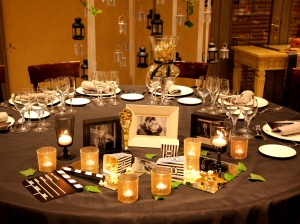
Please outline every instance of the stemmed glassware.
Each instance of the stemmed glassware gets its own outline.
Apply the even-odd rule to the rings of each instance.
[[[220,79],[219,96],[220,102],[220,106],[219,110],[216,111],[219,113],[225,113],[225,110],[223,108],[224,98],[228,93],[230,88],[229,84],[229,80],[227,79]]]
[[[216,98],[217,98],[219,91],[220,84],[219,79],[219,77],[215,76],[208,76],[208,88],[211,98],[211,105],[212,106],[208,107],[209,111],[209,114],[217,114],[217,111],[215,109]]]
[[[201,108],[196,111],[200,112],[208,112],[208,111],[205,107],[205,100],[209,93],[208,89],[208,85],[206,77],[202,76],[201,75],[197,81],[198,82],[197,85],[197,91],[200,96],[202,100],[202,104]]]
[[[27,128],[25,124],[25,120],[24,115],[27,109],[27,107],[26,106],[30,103],[28,95],[23,93],[23,91],[19,91],[19,92],[14,93],[12,97],[13,102],[15,107],[19,112],[21,116],[22,120],[21,126],[16,129],[17,132],[26,132],[30,130],[30,129]]]
[[[114,95],[114,99],[113,99],[111,104],[115,106],[115,105],[119,105],[120,103],[117,101],[116,92],[119,85],[119,78],[118,71],[111,71],[110,74],[110,86],[113,91]]]
[[[242,95],[241,93],[239,103],[240,101],[240,107],[241,111],[244,116],[245,121],[244,122],[244,127],[238,130],[243,133],[242,136],[248,139],[251,139],[255,137],[249,133],[252,131],[249,128],[250,123],[252,119],[256,114],[258,109],[258,104],[257,100],[253,95],[250,97],[246,95],[245,97],[243,94]]]
[[[28,101],[27,99],[24,101],[22,102],[26,103],[27,112],[28,116],[26,124],[26,126],[30,129],[34,126],[36,125],[31,121],[31,115],[30,117],[31,113],[30,112],[32,108],[32,105],[35,99],[34,89],[30,88],[24,88],[20,91],[22,91],[22,95],[26,96],[27,95],[28,97]]]
[[[153,105],[157,104],[156,91],[158,87],[159,83],[159,82],[158,78],[153,77],[152,79],[150,78],[152,77],[147,74],[146,75],[146,85],[151,93],[150,101],[147,103]]]
[[[63,115],[63,113],[64,115],[66,110],[65,103],[65,96],[67,96],[69,90],[69,86],[70,86],[68,77],[63,76],[56,78],[56,88],[60,95],[61,101],[60,105],[60,109],[59,114]]]
[[[229,91],[229,93],[228,95],[224,97],[224,106],[223,108],[225,109],[226,113],[230,118],[232,122],[232,125],[231,136],[236,136],[236,124],[238,119],[240,115],[239,98],[239,96],[236,91],[232,90],[234,91]]]
[[[38,115],[39,122],[38,125],[33,131],[38,132],[43,132],[47,130],[49,129],[45,127],[46,125],[47,124],[43,125],[42,122],[42,118],[44,115],[45,109],[47,108],[48,102],[48,95],[45,89],[45,88],[38,87],[36,90],[35,95],[36,95],[35,100],[35,101],[33,104],[32,108]]]
[[[94,71],[92,74],[92,81],[95,86],[97,90],[98,98],[96,105],[99,106],[104,106],[106,105],[104,101],[103,102],[102,93],[103,91],[107,85],[105,77],[105,71]]]
[[[78,111],[74,109],[73,109],[72,105],[72,101],[76,93],[76,81],[75,77],[70,76],[66,77],[69,79],[69,86],[68,95],[70,102],[70,107],[67,112],[70,113],[75,113]]]
[[[51,103],[50,112],[49,110],[50,114],[55,114],[56,112],[56,111],[53,106],[53,103],[56,98],[57,89],[56,80],[57,79],[50,78],[48,79],[46,79],[44,83],[44,86],[48,94],[48,99]]]

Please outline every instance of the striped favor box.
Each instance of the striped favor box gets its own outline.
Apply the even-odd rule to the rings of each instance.
[[[132,157],[132,155],[131,154],[123,153],[117,153],[113,154],[104,154],[103,157],[103,172],[111,174],[112,173],[123,173],[125,172],[127,167],[131,167]]]
[[[172,173],[172,180],[175,181],[183,181],[184,179],[184,170],[185,156],[178,156],[180,157],[164,158],[160,158],[157,160],[157,164],[158,166],[162,166],[171,167]]]

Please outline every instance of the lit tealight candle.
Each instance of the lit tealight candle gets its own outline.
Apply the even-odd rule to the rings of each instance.
[[[46,167],[50,167],[54,164],[52,162],[48,161],[44,163],[43,166]]]
[[[128,189],[129,190],[124,191],[123,195],[126,197],[130,197],[133,196],[133,192],[132,191]]]
[[[245,152],[241,149],[237,149],[236,151],[235,149],[235,153],[239,154],[243,154]]]
[[[66,131],[65,130],[64,134],[61,135],[58,140],[59,145],[66,146],[72,143],[72,137],[66,133],[68,132]]]
[[[86,164],[92,166],[95,164],[95,161],[91,159],[89,160],[87,160]]]
[[[195,156],[196,155],[194,149],[195,148],[190,149],[188,152],[188,156]]]
[[[213,145],[218,147],[222,147],[227,145],[227,141],[225,139],[221,138],[217,138],[213,139],[212,143]]]
[[[156,189],[157,188],[161,190],[163,190],[167,188],[167,186],[165,184],[161,183],[160,183],[156,185]]]

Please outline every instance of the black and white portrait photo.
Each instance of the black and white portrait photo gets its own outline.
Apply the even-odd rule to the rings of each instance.
[[[206,138],[210,138],[211,134],[210,133],[210,123],[208,122],[206,122],[202,120],[198,119],[197,122],[197,136],[205,137]]]
[[[152,162],[148,160],[141,159],[136,157],[135,160],[136,167],[135,168],[137,172],[152,172],[150,171],[158,165],[154,162]]]
[[[165,117],[158,117],[142,116],[138,116],[137,119],[137,135],[143,135],[162,136],[166,136],[166,128],[167,118]]]
[[[92,145],[99,148],[99,151],[106,151],[114,149],[116,147],[115,144],[116,139],[115,138],[115,130],[114,123],[110,124],[106,124],[96,125],[90,127],[90,135],[91,145]]]

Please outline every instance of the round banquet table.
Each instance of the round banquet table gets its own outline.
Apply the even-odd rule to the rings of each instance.
[[[28,178],[18,172],[29,168],[38,169],[36,150],[40,147],[47,146],[54,146],[59,150],[63,150],[57,145],[54,127],[54,119],[51,115],[47,120],[51,123],[48,131],[41,133],[30,132],[24,133],[0,133],[0,206],[1,214],[0,219],[1,223],[113,223],[231,223],[300,223],[300,217],[298,207],[300,203],[300,159],[299,155],[286,159],[277,159],[263,155],[258,150],[259,146],[266,144],[278,144],[279,139],[268,136],[266,141],[258,139],[250,139],[249,144],[248,157],[243,160],[237,160],[230,157],[228,148],[221,158],[224,161],[236,164],[240,162],[244,163],[247,169],[217,192],[212,194],[182,185],[175,189],[163,200],[156,201],[152,197],[150,183],[150,175],[146,174],[139,177],[139,198],[135,203],[129,204],[120,203],[117,199],[117,192],[100,186],[102,193],[93,193],[83,192],[70,194],[45,203],[38,202],[21,183]],[[150,96],[146,94],[144,99],[137,101],[124,101],[118,96],[120,104],[116,106],[97,107],[92,103],[76,108],[75,135],[73,144],[68,150],[76,154],[76,158],[71,161],[58,161],[58,168],[80,160],[79,150],[83,145],[83,120],[114,116],[118,116],[119,112],[129,104],[139,104],[146,105],[146,99]],[[191,114],[202,105],[182,105],[173,99],[173,106],[179,107],[178,136],[180,143],[180,152],[183,148],[183,139],[190,136]],[[300,113],[286,108],[276,112],[268,112],[261,115],[257,114],[250,124],[251,127],[257,124],[263,125],[265,121],[293,119],[300,119]],[[130,147],[135,157],[145,158],[145,154],[151,153],[160,154],[160,149],[150,148],[144,147]],[[247,179],[250,173],[258,174],[265,178],[267,182],[251,181]],[[123,86],[122,89],[134,91],[141,94],[145,88],[144,86]],[[4,111],[17,120],[20,116],[17,112],[1,107],[0,111]],[[92,185],[88,180],[73,177],[83,186]],[[207,157],[216,158],[216,153],[209,152]],[[269,107],[278,106],[269,101]],[[243,121],[239,120],[237,125],[242,127]],[[42,175],[38,170],[34,176]],[[299,152],[300,147],[294,149]],[[150,160],[155,162],[157,158]]]

